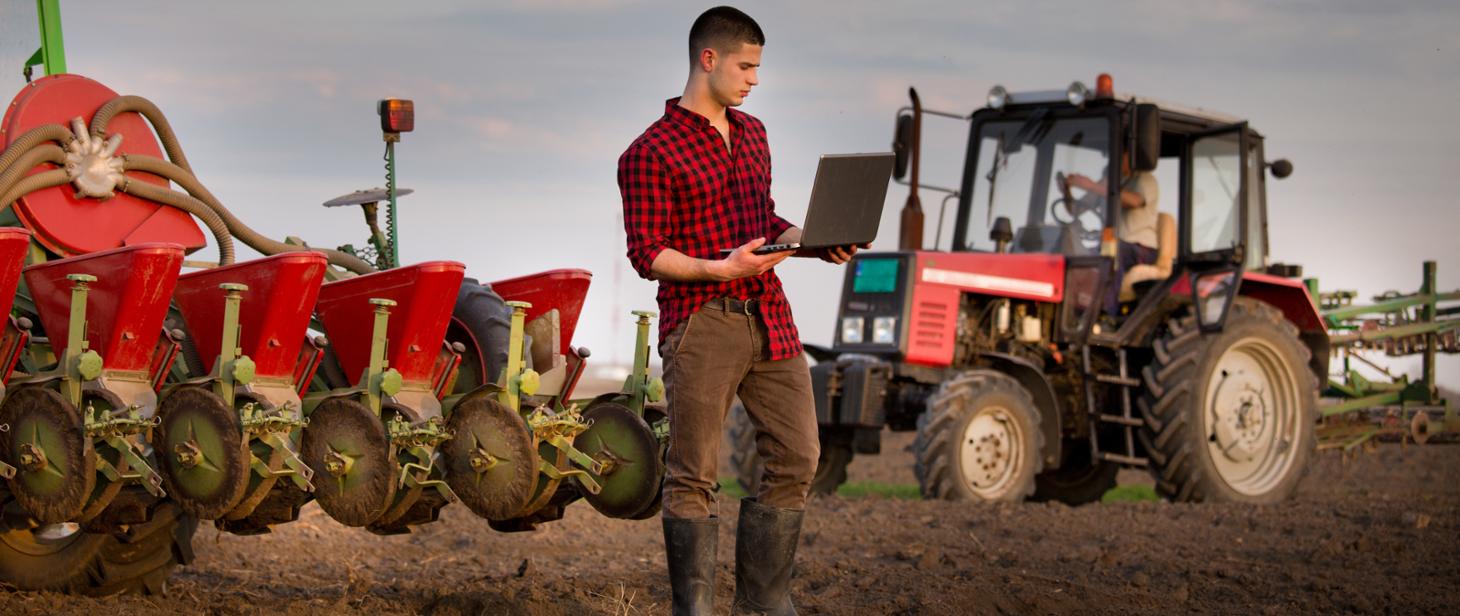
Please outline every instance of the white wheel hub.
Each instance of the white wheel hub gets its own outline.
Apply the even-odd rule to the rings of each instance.
[[[1017,454],[1020,446],[1019,431],[1005,408],[985,408],[966,425],[961,443],[960,464],[963,476],[975,491],[982,492],[996,491],[1011,478],[1019,462]]]
[[[1287,475],[1296,453],[1295,443],[1301,428],[1298,421],[1301,405],[1294,369],[1271,342],[1257,337],[1237,341],[1220,355],[1209,378],[1203,398],[1205,431],[1210,457],[1222,479],[1236,491],[1258,496],[1271,489]]]

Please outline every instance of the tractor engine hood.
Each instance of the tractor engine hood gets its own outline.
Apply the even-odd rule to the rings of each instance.
[[[1065,260],[1063,256],[1046,254],[948,253],[944,252],[915,251],[915,287],[939,293],[950,292],[973,292],[982,294],[1047,302],[1060,302],[1063,295]]]

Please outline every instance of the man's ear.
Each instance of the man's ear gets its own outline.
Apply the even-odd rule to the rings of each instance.
[[[697,58],[697,67],[707,73],[712,71],[716,63],[719,59],[718,54],[713,48],[706,48],[701,50]]]

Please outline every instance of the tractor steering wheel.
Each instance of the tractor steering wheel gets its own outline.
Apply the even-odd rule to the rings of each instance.
[[[1050,216],[1057,223],[1071,228],[1071,231],[1076,233],[1081,244],[1088,248],[1093,248],[1099,245],[1101,237],[1101,231],[1098,227],[1092,230],[1085,227],[1081,219],[1084,214],[1094,211],[1098,208],[1098,202],[1093,199],[1078,200],[1073,197],[1068,177],[1063,172],[1055,172],[1055,180],[1061,195],[1050,205]],[[1061,210],[1066,214],[1067,218],[1060,216]]]

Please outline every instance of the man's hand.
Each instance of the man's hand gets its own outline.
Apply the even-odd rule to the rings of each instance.
[[[821,249],[817,256],[824,261],[838,265],[844,264],[851,260],[859,248],[865,249],[870,247],[870,243],[866,244],[830,247]]]
[[[1087,176],[1078,173],[1067,176],[1067,183],[1072,187],[1087,191],[1096,191],[1103,190],[1099,183],[1096,182]]]
[[[771,269],[791,255],[793,251],[784,251],[762,255],[754,254],[754,250],[765,244],[765,238],[757,238],[737,248],[722,260],[711,262],[707,269],[715,280],[728,281],[761,274]]]

